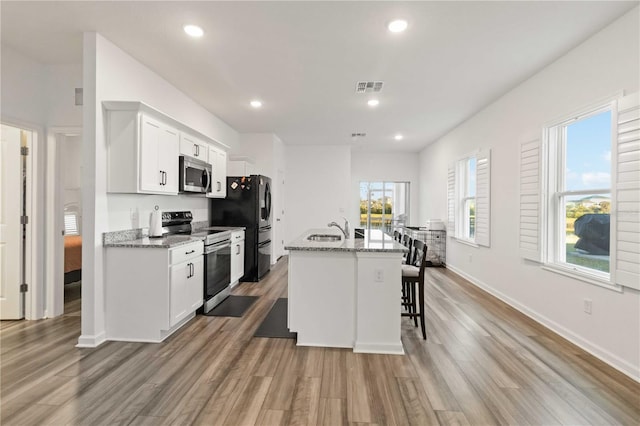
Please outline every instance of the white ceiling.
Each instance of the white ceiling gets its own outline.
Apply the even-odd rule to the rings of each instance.
[[[129,53],[240,132],[275,132],[286,144],[352,144],[363,149],[385,149],[417,151],[440,136],[638,4],[638,2],[591,1],[489,2],[228,2],[145,1],[95,2],[1,2],[1,42],[43,63],[82,63],[82,31],[96,31]],[[383,80],[386,86],[377,96],[381,103],[375,110],[365,104],[369,96],[355,93],[355,83],[360,80]],[[398,35],[386,31],[386,23],[398,16],[409,21],[409,30]],[[186,22],[203,26],[206,35],[200,40],[189,39],[181,29]],[[248,104],[253,97],[263,99],[264,107],[255,111]],[[367,136],[356,142],[350,137],[353,132],[367,132]],[[406,137],[399,143],[392,138],[398,131]]]

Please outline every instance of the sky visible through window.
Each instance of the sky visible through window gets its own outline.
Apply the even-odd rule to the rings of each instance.
[[[567,126],[566,147],[566,190],[605,189],[611,187],[611,112],[607,111],[579,121]]]

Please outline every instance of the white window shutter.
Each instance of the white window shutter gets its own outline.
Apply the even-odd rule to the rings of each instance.
[[[615,232],[613,241],[615,250],[612,257],[614,278],[616,284],[640,290],[640,104],[639,93],[623,97],[618,101],[617,112],[615,166],[614,208],[611,232]]]
[[[541,218],[542,176],[541,163],[542,145],[540,139],[534,140],[522,143],[520,149],[520,171],[519,178],[520,182],[519,186],[520,194],[519,249],[521,257],[538,262],[542,261]]]
[[[448,216],[447,231],[450,237],[455,237],[456,207],[456,164],[451,164],[448,169],[447,186],[447,200]]]
[[[491,173],[490,148],[479,152],[476,157],[476,202],[475,213],[476,217],[475,230],[475,241],[478,245],[490,247],[490,190],[491,186],[490,177]]]

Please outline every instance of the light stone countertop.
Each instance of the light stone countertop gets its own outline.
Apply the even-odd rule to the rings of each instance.
[[[321,229],[311,229],[305,232],[299,237],[285,246],[285,250],[314,251],[355,252],[370,252],[405,253],[409,250],[398,242],[394,241],[392,237],[385,234],[379,230],[375,230],[365,231],[365,238],[350,238],[345,240],[343,235],[338,229],[332,228],[323,228]],[[341,236],[341,240],[333,242],[312,241],[307,239],[308,236],[313,234],[320,234],[324,235],[328,234]]]
[[[138,248],[173,248],[189,244],[194,242],[203,241],[203,238],[195,237],[188,235],[171,235],[160,238],[154,238],[144,237],[132,240],[112,242],[104,244],[104,247],[115,247]]]
[[[166,235],[161,238],[149,238],[147,229],[141,228],[137,229],[108,232],[103,234],[103,247],[110,247],[145,248],[173,248],[192,243],[192,242],[205,240],[203,236],[185,235]],[[242,226],[208,226],[208,222],[200,222],[197,228],[194,227],[193,233],[202,232],[208,230],[225,230],[232,231],[247,230]]]

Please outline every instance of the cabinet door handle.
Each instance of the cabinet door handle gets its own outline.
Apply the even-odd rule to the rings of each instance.
[[[192,278],[195,274],[195,268],[193,263],[190,263],[191,272],[191,276]]]
[[[220,192],[221,190],[221,182],[219,181],[217,181],[217,191]]]
[[[162,185],[163,185],[163,171],[160,171],[160,180],[159,184]]]
[[[191,250],[187,252],[185,252],[185,255],[191,254],[196,252],[194,251],[196,250]]]
[[[240,253],[240,245],[237,245],[236,247],[237,251],[236,249],[236,255],[239,255]]]
[[[189,279],[191,276],[191,272],[190,263],[188,263],[187,266],[187,277],[185,278]]]
[[[164,173],[163,171],[164,177],[163,185],[166,185],[167,183],[167,175],[166,170]]]

